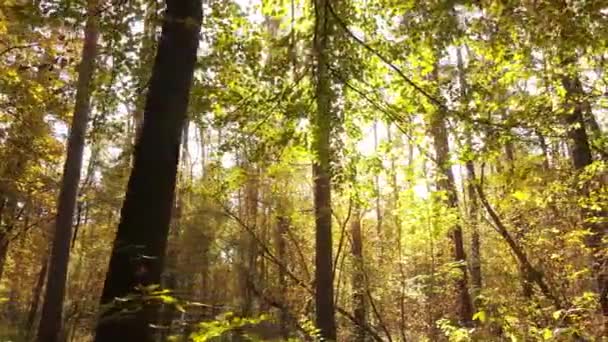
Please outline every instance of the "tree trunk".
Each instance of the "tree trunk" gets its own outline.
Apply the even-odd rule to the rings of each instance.
[[[537,130],[536,134],[538,138],[539,144],[541,148],[542,154],[543,167],[546,172],[550,169],[549,154],[549,148],[547,144],[546,140],[542,132],[538,131]]]
[[[397,169],[394,155],[391,154],[390,159],[390,175],[389,179],[392,190],[391,207],[393,212],[392,216],[395,224],[395,240],[397,251],[397,265],[399,273],[400,290],[399,291],[399,329],[401,340],[405,342],[406,340],[406,333],[405,329],[406,313],[405,305],[406,276],[402,261],[403,253],[402,239],[403,233],[402,221],[398,212],[399,207],[400,191],[397,179]],[[393,139],[391,126],[389,122],[387,125],[387,137],[389,145],[393,148],[397,147]],[[411,153],[408,156],[407,167],[412,167]],[[410,143],[407,147],[411,147]]]
[[[437,183],[438,190],[445,192],[447,198],[446,205],[454,211],[459,211],[458,204],[457,191],[449,157],[449,153],[448,136],[447,131],[442,113],[437,112],[432,114],[430,121],[430,132],[434,142],[436,163],[438,168],[439,173]],[[456,281],[456,288],[458,300],[458,315],[460,322],[464,325],[470,325],[472,321],[473,309],[470,296],[468,289],[468,279],[462,229],[459,224],[455,224],[450,231],[450,235],[453,245],[454,260],[457,264],[460,271],[460,275]]]
[[[363,247],[361,227],[361,215],[358,202],[356,203],[353,212],[351,224],[352,250],[353,269],[352,274],[353,312],[356,322],[354,341],[360,342],[364,342],[366,338],[366,332],[364,328],[366,325],[366,305],[365,301],[366,289],[364,267]]]
[[[336,330],[333,294],[332,255],[331,206],[330,143],[332,112],[332,103],[331,84],[328,69],[329,60],[328,55],[329,38],[332,29],[331,14],[329,10],[330,0],[314,0],[316,17],[315,22],[314,51],[316,67],[315,79],[316,83],[315,95],[317,108],[311,120],[313,133],[312,149],[315,157],[312,169],[314,184],[314,207],[316,231],[315,236],[315,289],[316,325],[322,337],[327,340],[336,340]]]
[[[381,193],[380,180],[379,173],[375,173],[374,176],[375,207],[376,221],[376,229],[379,242],[380,251],[379,254],[380,260],[384,259],[384,250],[385,238],[383,229],[382,225],[383,221],[381,206]],[[374,149],[374,153],[378,153],[378,121],[374,121],[373,128]]]
[[[42,314],[37,337],[39,342],[55,342],[59,337],[62,327],[62,313],[66,286],[73,219],[81,171],[86,131],[90,109],[91,86],[97,53],[98,28],[97,17],[97,0],[89,0],[87,7],[87,18],[82,56],[79,69],[75,107],[70,130],[67,147],[67,156],[65,161],[61,186],[58,201],[57,214],[53,242],[51,249],[47,283],[42,309]]]
[[[3,274],[6,261],[6,257],[8,253],[9,242],[8,237],[6,233],[2,232],[0,235],[0,278],[1,280]]]
[[[137,286],[144,287],[160,283],[173,203],[182,130],[185,120],[199,40],[202,6],[200,0],[166,0],[165,18],[146,101],[142,131],[135,148],[134,161],[115,241],[101,300],[101,304],[110,308],[103,312],[97,325],[95,341],[100,342],[133,341],[149,342],[155,339],[149,324],[154,322],[156,305],[148,303],[131,315],[115,317],[126,306],[142,303],[119,302],[115,300],[138,292]]]
[[[469,210],[468,215],[471,228],[471,259],[470,263],[471,267],[471,278],[473,297],[476,298],[480,293],[482,286],[481,257],[481,252],[479,228],[478,229],[479,206],[477,196],[473,182],[475,181],[474,174],[474,166],[473,161],[469,160],[466,163],[466,167],[468,171],[468,178],[467,191],[469,198]]]
[[[13,192],[11,192],[6,196],[4,198],[1,209],[0,216],[0,281],[3,275],[10,244],[15,235],[16,224],[25,208],[17,211],[17,200]]]
[[[258,210],[258,174],[255,166],[251,165],[247,167],[248,173],[248,179],[245,185],[245,201],[244,220],[251,231],[243,231],[241,234],[240,249],[239,282],[241,301],[241,316],[246,317],[253,315],[253,308],[254,294],[251,288],[251,283],[257,282],[257,270],[256,266],[257,252],[256,240],[252,235],[258,232],[257,222]]]
[[[470,265],[471,271],[472,293],[474,300],[479,296],[482,284],[480,245],[480,236],[478,226],[478,201],[474,183],[475,179],[474,174],[475,166],[473,160],[469,159],[464,163],[467,170],[467,176],[468,180],[466,190],[469,199],[468,208],[468,216],[471,229],[471,258]],[[461,48],[457,48],[457,64],[461,98],[461,102],[466,103],[468,100],[468,86],[466,80],[465,68],[463,62]],[[466,145],[469,151],[473,150],[471,134],[470,129],[466,128]],[[511,157],[512,159],[512,146],[508,148]]]
[[[286,214],[282,204],[278,204],[279,215],[277,219],[275,240],[277,260],[287,267],[286,246],[286,239],[285,237],[290,223],[289,218]],[[279,297],[279,302],[284,306],[285,306],[287,295],[287,280],[284,267],[278,267],[277,278]],[[285,340],[288,340],[289,336],[289,314],[285,308],[280,308],[279,320],[281,337]]]
[[[6,229],[4,222],[4,214],[6,210],[7,200],[0,191],[0,281],[2,278],[8,250],[8,237]]]
[[[565,120],[567,125],[571,156],[574,167],[578,172],[582,172],[585,168],[593,162],[593,157],[587,133],[585,127],[585,120],[583,112],[585,105],[583,98],[584,92],[580,80],[576,77],[571,77],[563,76],[562,83],[566,91],[566,113]],[[585,226],[590,230],[591,234],[586,241],[586,246],[590,249],[592,256],[592,267],[597,283],[597,290],[599,297],[598,301],[604,318],[605,329],[608,329],[608,266],[608,258],[606,252],[606,242],[604,241],[608,232],[608,226],[602,218],[596,222],[589,222],[589,219],[598,216],[605,218],[608,214],[605,209],[596,214],[589,209],[582,209],[582,214],[585,221]],[[589,189],[584,186],[582,196],[589,196]]]
[[[35,286],[32,292],[32,299],[24,329],[28,335],[27,338],[33,337],[30,335],[35,323],[36,315],[38,311],[39,304],[42,291],[47,272],[48,264],[48,259],[44,257],[44,262],[40,271],[39,272]]]
[[[561,82],[566,90],[567,101],[566,108],[565,122],[568,126],[567,134],[570,141],[569,148],[573,164],[576,170],[581,170],[591,164],[593,160],[587,133],[585,127],[585,122],[583,114],[583,109],[584,105],[581,98],[584,94],[580,80],[575,77],[564,77]]]

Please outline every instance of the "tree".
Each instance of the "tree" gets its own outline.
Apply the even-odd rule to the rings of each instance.
[[[448,207],[454,210],[458,210],[457,194],[448,154],[449,150],[447,136],[447,132],[441,114],[435,114],[431,124],[431,131],[434,141],[436,156],[439,172],[437,184],[439,190],[444,192],[447,197],[446,203]],[[470,295],[468,289],[468,278],[466,268],[466,260],[462,230],[460,225],[457,222],[452,228],[450,234],[453,245],[454,260],[460,272],[456,281],[456,288],[458,300],[458,315],[460,320],[464,325],[471,323],[473,311]]]
[[[315,93],[317,109],[312,118],[313,139],[312,146],[315,159],[313,163],[314,197],[315,223],[316,228],[315,239],[315,292],[316,324],[324,338],[330,340],[336,340],[336,330],[334,312],[332,258],[331,201],[330,138],[332,123],[332,101],[331,86],[328,68],[329,63],[328,52],[332,27],[332,20],[329,8],[330,0],[315,0],[315,40],[312,45],[315,57]]]
[[[451,209],[457,212],[459,210],[458,195],[451,166],[450,155],[450,150],[448,140],[448,132],[446,127],[444,115],[440,109],[431,114],[429,121],[429,132],[433,140],[433,144],[435,151],[435,161],[437,169],[437,189],[444,193],[446,206]],[[462,229],[459,223],[455,223],[451,228],[449,233],[452,241],[453,254],[456,265],[460,272],[456,280],[458,315],[460,322],[465,325],[470,325],[472,321],[473,309],[468,287],[468,279]]]
[[[68,271],[73,220],[80,178],[85,141],[85,137],[90,109],[91,95],[91,86],[97,53],[98,27],[98,5],[96,0],[90,0],[87,4],[87,18],[81,63],[79,67],[75,107],[67,147],[67,155],[64,165],[61,187],[57,204],[57,214],[47,276],[46,287],[42,308],[42,317],[38,329],[37,339],[41,342],[54,342],[59,340],[62,329],[62,315]]]
[[[124,317],[111,317],[124,308],[117,299],[133,294],[142,294],[151,286],[160,283],[172,209],[182,130],[185,120],[199,39],[200,24],[202,19],[202,9],[200,0],[167,0],[161,36],[157,50],[145,105],[143,126],[134,153],[134,162],[115,240],[101,300],[104,309],[97,325],[95,341],[153,341],[153,333],[149,324],[155,321],[154,304],[137,301],[136,306],[143,305],[135,315]]]
[[[470,268],[472,288],[472,294],[475,300],[479,296],[482,285],[480,246],[480,237],[478,225],[478,219],[479,205],[474,183],[475,165],[472,158],[467,158],[465,162],[465,166],[467,170],[467,178],[466,195],[468,198],[468,213],[467,213],[469,224],[471,227],[471,247]],[[468,98],[467,93],[468,92],[461,48],[457,49],[457,63],[461,102],[466,103]],[[466,129],[466,149],[472,154],[472,139],[470,129]]]
[[[565,116],[572,163],[576,171],[580,173],[593,163],[593,156],[590,145],[583,112],[586,107],[582,85],[577,75],[562,75],[562,85],[566,91]],[[592,256],[592,269],[596,279],[597,286],[598,300],[604,319],[605,328],[608,329],[608,273],[607,269],[608,259],[606,252],[606,237],[608,233],[608,224],[605,220],[608,215],[606,209],[599,209],[599,215],[588,209],[583,209],[583,216],[591,235],[586,241],[586,245],[590,249]],[[590,190],[586,185],[582,192],[585,197],[590,197]]]

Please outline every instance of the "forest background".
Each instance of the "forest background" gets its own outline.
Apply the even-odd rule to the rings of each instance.
[[[0,11],[0,338],[21,341],[126,341],[231,339],[377,341],[602,341],[608,322],[608,173],[608,77],[605,71],[608,48],[608,3],[600,0],[511,1],[385,0],[203,0],[2,0]]]

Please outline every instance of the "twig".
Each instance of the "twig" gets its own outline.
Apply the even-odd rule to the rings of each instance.
[[[13,50],[20,49],[24,49],[34,47],[39,45],[39,43],[31,43],[33,44],[17,45],[8,47],[1,51],[0,52],[0,57],[4,55]]]
[[[341,225],[340,237],[338,247],[334,261],[332,273],[332,279],[334,278],[336,273],[337,265],[343,246],[345,238],[345,233],[346,227],[350,219],[352,211],[352,198],[349,198],[349,204],[346,218],[344,220]],[[334,213],[333,210],[332,213]]]

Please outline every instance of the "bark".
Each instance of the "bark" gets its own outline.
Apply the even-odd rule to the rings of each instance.
[[[55,342],[59,337],[62,327],[62,318],[63,304],[65,295],[73,220],[81,172],[86,130],[89,116],[92,83],[97,53],[98,25],[96,13],[98,4],[96,0],[89,0],[87,10],[88,14],[85,29],[84,45],[82,51],[82,57],[79,69],[75,107],[67,145],[67,155],[64,166],[61,186],[59,196],[53,241],[51,249],[46,289],[42,309],[42,316],[38,330],[37,340],[41,342]]]
[[[351,223],[352,251],[351,249],[353,263],[352,280],[352,287],[353,315],[356,321],[354,341],[363,342],[366,340],[366,332],[363,328],[366,324],[366,302],[365,304],[366,289],[364,269],[363,244],[362,240],[361,223],[361,216],[359,208],[359,204],[355,204],[355,208],[353,214]]]
[[[314,184],[314,207],[316,231],[315,236],[315,302],[316,312],[315,323],[321,334],[326,340],[336,340],[336,328],[335,321],[332,257],[330,159],[330,141],[332,114],[332,106],[331,83],[328,67],[329,59],[328,55],[329,39],[332,30],[331,15],[329,8],[329,0],[315,0],[315,36],[313,45],[316,67],[316,72],[315,76],[316,86],[315,92],[317,109],[312,118],[313,136],[312,148],[315,156],[312,169]]]
[[[584,94],[580,80],[575,77],[564,77],[561,82],[566,90],[566,108],[565,122],[568,126],[568,130],[567,134],[570,141],[569,146],[571,157],[575,169],[580,170],[591,164],[593,160],[588,137],[585,127],[585,122],[583,114],[584,104],[581,98]]]
[[[138,289],[160,283],[173,203],[182,130],[185,120],[199,40],[202,6],[200,0],[166,0],[166,10],[145,106],[143,127],[135,149],[134,162],[129,181],[102,295],[101,303],[106,309],[102,313],[97,324],[95,342],[138,341],[145,342],[154,340],[154,334],[149,324],[155,322],[155,304],[149,303],[118,302],[114,299],[141,294]],[[120,310],[135,304],[143,304],[132,315],[118,315]]]
[[[446,201],[446,205],[453,210],[458,211],[458,201],[456,188],[449,158],[449,150],[447,130],[442,113],[438,112],[433,114],[430,120],[430,132],[433,138],[435,150],[435,156],[439,174],[437,185],[438,190],[445,192],[447,197]],[[468,279],[462,229],[459,224],[455,224],[450,231],[450,236],[453,246],[454,260],[457,264],[460,271],[460,275],[456,281],[456,288],[458,300],[458,316],[461,323],[469,326],[472,322],[473,309],[470,295],[468,289]]]

